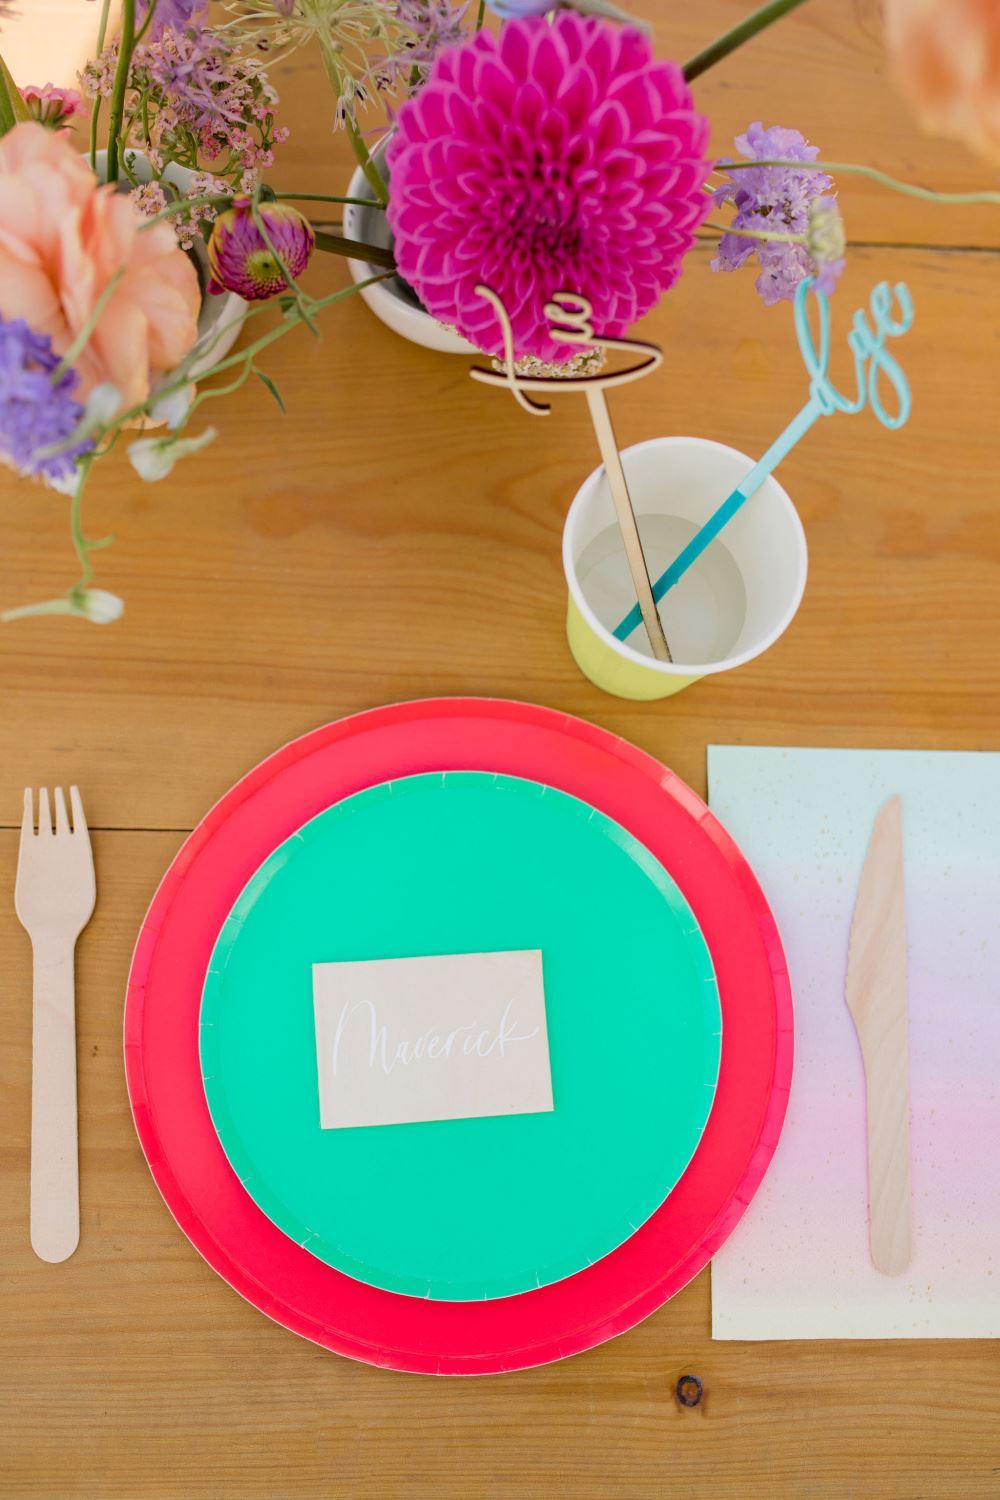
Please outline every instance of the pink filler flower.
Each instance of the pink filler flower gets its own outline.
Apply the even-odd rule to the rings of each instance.
[[[72,117],[86,115],[88,111],[79,92],[74,89],[58,87],[48,82],[42,86],[28,85],[21,88],[20,93],[30,112],[32,117],[48,128],[53,129],[63,128]]]
[[[541,16],[508,21],[497,36],[484,30],[467,43],[439,54],[426,85],[401,108],[387,157],[391,175],[388,215],[398,269],[432,314],[489,353],[503,353],[496,315],[474,289],[483,282],[501,297],[511,318],[516,353],[562,363],[575,350],[551,338],[543,306],[559,291],[578,293],[591,300],[597,331],[619,337],[672,286],[711,200],[703,188],[711,166],[704,156],[710,125],[695,109],[680,69],[674,62],[653,60],[649,42],[640,31],[562,9],[551,24]]]
[[[142,221],[129,198],[99,184],[66,133],[49,131],[35,122],[18,123],[0,142],[0,317],[23,319],[36,333],[48,336],[56,353],[64,354],[89,320],[99,298],[117,271],[123,272],[75,366],[80,376],[79,394],[84,398],[98,384],[109,382],[120,391],[123,409],[146,400],[153,375],[173,369],[196,341],[200,296],[196,272],[166,222],[141,230]]]

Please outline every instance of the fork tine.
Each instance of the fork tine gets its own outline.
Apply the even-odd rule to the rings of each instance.
[[[75,833],[87,833],[87,826],[81,796],[77,785],[70,785],[70,799],[72,811],[73,829]]]
[[[34,821],[32,791],[29,787],[24,789],[23,812],[21,831],[22,838],[34,835]]]
[[[38,830],[39,834],[51,834],[52,829],[48,789],[43,787],[39,793],[39,807]]]
[[[62,787],[58,785],[54,790],[55,814],[55,834],[67,834],[70,830],[65,797]]]

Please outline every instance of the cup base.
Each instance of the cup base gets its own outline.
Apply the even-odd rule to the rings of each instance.
[[[652,701],[672,696],[700,679],[701,674],[689,675],[651,672],[648,667],[628,660],[602,641],[584,620],[571,596],[567,613],[567,638],[571,653],[579,669],[597,688],[611,695],[635,701]]]

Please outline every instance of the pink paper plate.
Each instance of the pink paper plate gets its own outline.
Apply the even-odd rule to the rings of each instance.
[[[529,1367],[580,1352],[629,1329],[683,1287],[709,1260],[742,1216],[771,1159],[784,1118],[792,1065],[792,1008],[786,966],[776,926],[756,880],[735,845],[698,797],[658,761],[604,730],[552,710],[515,702],[445,698],[383,707],[318,729],[267,759],[226,794],[185,842],[154,896],[135,947],[125,1011],[125,1062],[135,1126],[157,1185],[177,1222],[207,1261],[248,1301],[289,1329],[343,1355],[396,1369],[436,1374],[484,1374]],[[590,803],[627,828],[659,858],[689,901],[712,953],[724,1011],[722,1061],[714,1109],[690,1166],[666,1201],[630,1239],[588,1269],[538,1290],[479,1304],[430,1301],[387,1292],[353,1280],[310,1255],[271,1223],[240,1186],[214,1132],[201,1083],[198,1037],[201,992],[209,955],[234,900],[253,871],[299,825],[341,798],[384,780],[435,770],[486,770],[543,781]]]

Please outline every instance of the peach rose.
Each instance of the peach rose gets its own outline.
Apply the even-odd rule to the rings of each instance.
[[[996,0],[886,0],[885,14],[887,39],[895,75],[900,87],[913,106],[923,127],[930,133],[961,141],[988,161],[1000,165],[1000,3]]]
[[[101,382],[111,382],[122,394],[122,411],[147,399],[152,377],[174,368],[196,341],[200,294],[197,275],[167,222],[139,231],[142,221],[128,197],[100,184],[65,134],[51,132],[34,122],[24,122],[0,139],[0,315],[24,319],[36,331],[50,335],[55,351],[64,354],[86,322],[116,270],[124,269],[77,364],[83,396]]]

